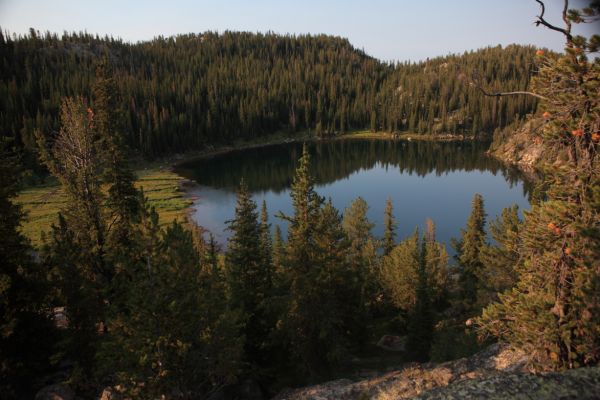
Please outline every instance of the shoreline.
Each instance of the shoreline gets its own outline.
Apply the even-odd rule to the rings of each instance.
[[[280,137],[281,133],[266,136],[256,141],[245,142],[241,142],[231,145],[225,145],[216,147],[210,146],[207,149],[176,154],[156,161],[169,164],[169,170],[175,173],[178,166],[197,160],[215,157],[233,152],[289,143],[327,141],[360,139],[383,140],[444,142],[455,141],[475,141],[484,139],[478,139],[472,136],[446,134],[442,135],[431,135],[410,133],[394,134],[386,132],[373,132],[362,130],[337,135],[322,137],[317,137],[309,131],[304,131],[294,137],[286,136]]]
[[[280,133],[269,135],[252,142],[243,142],[235,144],[209,148],[202,150],[170,156],[157,161],[166,165],[167,170],[181,178],[177,185],[182,197],[191,203],[183,210],[187,223],[197,226],[201,226],[193,219],[192,214],[196,211],[195,202],[200,198],[197,193],[193,193],[194,189],[200,185],[196,182],[179,174],[177,170],[182,165],[196,161],[225,155],[233,152],[291,143],[348,140],[374,140],[443,142],[484,140],[470,136],[460,135],[430,135],[409,133],[395,134],[384,132],[373,132],[362,130],[334,136],[324,137],[316,137],[309,131],[302,131],[294,137]]]

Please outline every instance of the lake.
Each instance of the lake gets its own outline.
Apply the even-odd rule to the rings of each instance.
[[[485,155],[489,142],[442,142],[364,139],[342,139],[328,141],[308,142],[311,159],[311,171],[316,183],[317,192],[326,198],[331,198],[335,207],[342,211],[359,195],[366,200],[370,207],[367,217],[376,224],[373,233],[381,238],[383,231],[383,217],[386,198],[392,198],[398,229],[398,238],[403,238],[412,233],[416,227],[423,229],[427,217],[436,223],[438,240],[446,243],[451,254],[450,239],[459,235],[469,217],[472,196],[477,192],[483,196],[489,221],[499,215],[503,208],[516,204],[522,209],[529,209],[528,197],[532,187],[517,170],[508,167]],[[181,175],[198,183],[188,193],[195,198],[192,216],[195,222],[212,232],[220,244],[225,245],[229,235],[224,222],[233,218],[236,200],[235,190],[243,176],[259,207],[263,199],[266,201],[272,226],[279,224],[285,237],[287,223],[273,216],[280,211],[291,215],[290,188],[297,162],[302,152],[302,143],[288,143],[235,151],[203,158],[179,165],[176,170]]]

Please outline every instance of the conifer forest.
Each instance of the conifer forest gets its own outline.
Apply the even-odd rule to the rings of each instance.
[[[564,51],[519,44],[493,46],[418,61],[382,62],[338,35],[231,31],[180,34],[136,42],[85,32],[0,32],[0,399],[301,399],[287,394],[292,389],[345,378],[355,380],[361,370],[381,374],[416,363],[440,363],[468,357],[499,342],[527,354],[527,371],[540,374],[599,368],[600,344],[600,35],[576,35],[578,26],[600,24],[600,2],[577,3],[528,0],[540,9],[532,18],[540,31],[563,42]],[[453,203],[454,193],[470,191],[456,182],[450,190],[408,207],[403,193],[417,191],[417,182],[460,179],[474,186],[463,216]],[[411,227],[407,221],[422,208],[424,215],[453,214],[459,225],[450,228],[427,216]],[[163,195],[144,173],[158,167],[171,191]],[[200,207],[213,193],[226,215]],[[218,217],[225,228],[221,233],[202,223]],[[545,19],[550,7],[563,13],[559,23]],[[407,398],[364,393],[355,399]],[[42,397],[48,387],[63,389],[59,397]],[[503,185],[477,186],[494,175]],[[507,203],[509,189],[522,206]],[[385,339],[393,340],[398,349],[384,349]]]

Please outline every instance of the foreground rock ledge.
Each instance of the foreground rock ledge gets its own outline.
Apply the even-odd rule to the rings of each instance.
[[[283,391],[273,399],[280,400],[364,400],[369,399],[384,400],[417,398],[418,399],[578,399],[600,399],[600,368],[585,368],[559,373],[552,373],[541,375],[533,375],[526,372],[527,357],[524,353],[511,349],[505,345],[495,344],[471,357],[440,364],[413,364],[397,371],[390,372],[374,378],[354,382],[346,379],[342,379],[300,389]]]

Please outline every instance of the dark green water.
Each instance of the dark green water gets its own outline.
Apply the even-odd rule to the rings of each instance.
[[[383,231],[383,212],[387,198],[392,197],[398,228],[398,237],[402,238],[414,231],[415,227],[423,227],[426,218],[432,218],[437,226],[438,239],[449,244],[450,238],[458,236],[469,215],[471,199],[476,192],[483,195],[489,219],[494,218],[502,209],[515,203],[522,209],[529,209],[528,194],[530,186],[516,170],[507,168],[484,154],[489,144],[477,142],[420,142],[349,139],[309,143],[312,173],[316,180],[316,190],[324,197],[331,198],[335,206],[341,211],[360,195],[370,206],[368,216],[376,225],[373,232],[380,237]],[[235,189],[243,176],[258,204],[266,199],[272,225],[280,224],[285,235],[286,223],[272,216],[278,212],[291,213],[290,187],[298,158],[302,151],[302,143],[290,143],[237,151],[180,165],[177,172],[197,182],[198,186],[190,190],[196,198],[193,216],[196,222],[213,232],[221,244],[225,244],[229,233],[225,229],[225,221],[233,217],[235,202]]]

